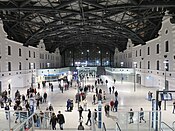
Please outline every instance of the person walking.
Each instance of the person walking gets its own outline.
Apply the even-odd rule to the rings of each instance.
[[[79,112],[79,119],[80,121],[82,117],[83,120],[82,111],[83,113],[83,109],[81,105],[78,110]]]
[[[175,111],[175,100],[173,103],[173,112],[172,112],[174,115]]]
[[[118,92],[116,90],[114,94],[115,100],[119,99],[118,98]]]
[[[111,91],[112,91],[110,86],[109,88],[109,92],[111,95]]]
[[[50,106],[48,108],[50,112],[55,110],[53,108],[53,107],[50,103]]]
[[[110,111],[109,107],[110,108],[109,104],[106,104],[104,108],[105,110],[105,114],[108,118],[109,114],[109,109]]]
[[[41,108],[40,107],[39,104],[40,106],[39,99],[37,99],[36,106],[36,110]]]
[[[71,100],[69,98],[67,101],[66,108],[67,106],[67,111],[70,111]]]
[[[108,80],[104,81],[106,82],[106,87],[108,83]]]
[[[98,90],[97,86],[95,90],[96,92],[96,97],[98,94]]]
[[[96,95],[94,93],[93,98],[93,102],[91,103],[95,105],[96,103]]]
[[[114,81],[114,85],[116,81],[116,80],[115,78]]]
[[[158,101],[158,106],[160,111],[161,109],[161,102],[163,101]]]
[[[91,125],[91,111],[92,110],[88,109],[88,117],[87,115],[88,119],[87,121],[86,124],[87,126],[90,121],[90,127]]]
[[[65,123],[65,119],[63,114],[61,114],[61,111],[58,111],[57,120],[60,126],[60,130],[63,130],[63,124]]]
[[[118,110],[118,100],[116,99],[114,104],[115,112],[119,111]]]
[[[111,111],[114,111],[114,102],[111,98],[110,105]]]
[[[52,113],[52,115],[50,121],[50,125],[52,125],[52,130],[56,130],[57,117],[56,117],[55,113]]]
[[[8,121],[9,115],[10,112],[8,111],[10,110],[9,105],[6,104],[5,109],[6,118]]]
[[[112,93],[114,93],[115,88],[116,87],[112,86]]]
[[[139,112],[140,120],[140,124],[142,120],[143,121],[146,123],[145,119],[144,118],[144,113],[143,108],[140,108],[140,114]]]
[[[43,97],[44,98],[43,102],[46,103],[47,98],[47,94],[48,93],[44,92]]]
[[[106,100],[106,93],[107,92],[103,91],[103,100]]]
[[[97,120],[97,111],[98,110],[94,109],[94,117],[95,123]]]
[[[83,126],[81,121],[79,127],[78,125],[78,130],[84,130],[84,126]]]
[[[134,113],[132,109],[132,107],[129,112],[130,120],[129,124],[134,123],[133,119]]]
[[[53,91],[53,84],[51,82],[51,87],[50,85],[51,88],[52,93]]]

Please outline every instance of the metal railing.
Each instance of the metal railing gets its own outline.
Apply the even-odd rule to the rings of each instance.
[[[96,122],[94,118],[95,116],[95,112],[91,113],[94,114],[92,116],[94,117],[91,117],[92,125],[91,129],[92,131],[96,131]]]
[[[102,131],[106,131],[106,127],[104,122],[103,121]]]
[[[175,121],[173,121],[172,126],[174,130],[175,128]]]
[[[5,110],[1,110],[0,113],[1,117],[0,122],[3,126],[2,125],[1,130],[6,130],[10,131],[9,130],[14,128],[16,127],[24,121],[29,117],[29,115],[28,111],[16,111],[8,110],[10,111]]]
[[[23,122],[14,129],[12,129],[10,130],[17,131],[26,131],[27,130],[34,131],[34,120],[33,116],[34,118],[34,114],[33,114],[29,117]]]
[[[166,123],[165,122],[161,122],[161,131],[175,131],[175,130]]]
[[[121,129],[117,121],[116,123],[116,131],[121,131]]]
[[[156,113],[159,115],[160,112],[149,112],[145,111],[144,114],[144,119],[147,121],[143,121],[142,120],[143,124],[140,124],[140,117],[139,112],[134,112],[134,118],[133,116],[134,122],[134,124],[130,124],[130,117],[128,112],[118,112],[116,117],[118,118],[118,122],[114,121],[114,123],[108,122],[103,123],[103,120],[101,126],[103,130],[103,131],[110,130],[114,130],[119,131],[124,130],[143,131],[147,130],[152,131],[154,128],[155,123],[156,119]],[[10,126],[12,127],[8,129],[17,129],[15,130],[18,131],[19,127],[22,131],[25,129],[28,129],[28,127],[32,127],[35,129],[40,129],[51,130],[50,119],[52,115],[53,112],[47,111],[43,112],[35,112],[35,114],[33,114],[28,118],[25,114],[24,117],[21,115],[25,113],[20,113],[21,119],[21,120],[19,119],[17,120],[21,122],[15,125],[16,126]],[[96,122],[94,119],[94,111],[93,113],[92,121],[92,125],[90,129],[94,131],[96,130],[99,121],[97,120]],[[159,130],[159,131],[161,130],[166,131],[167,125],[161,122],[160,119],[156,120],[159,121],[160,121],[160,123],[158,122]],[[77,127],[69,128],[68,128],[69,130],[74,128],[77,129]],[[170,127],[171,131],[174,131],[174,129]],[[14,112],[15,116],[13,117],[16,117],[16,115]],[[33,118],[31,117],[32,115],[33,117]],[[174,125],[175,123],[175,122],[173,123]],[[161,118],[160,116],[158,117]],[[32,119],[29,119],[30,118]]]

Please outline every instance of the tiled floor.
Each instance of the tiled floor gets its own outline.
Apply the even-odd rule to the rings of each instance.
[[[126,115],[130,108],[132,108],[135,112],[139,111],[141,107],[146,111],[151,111],[152,109],[151,102],[147,100],[147,96],[148,92],[149,91],[153,92],[153,95],[155,99],[155,94],[156,88],[148,88],[142,87],[138,85],[136,87],[136,92],[134,92],[134,87],[133,83],[123,82],[124,83],[119,82],[115,82],[115,86],[112,79],[108,76],[102,76],[101,78],[104,80],[108,79],[109,82],[107,86],[105,85],[99,85],[99,88],[101,88],[106,91],[106,96],[107,100],[103,103],[103,106],[107,103],[112,99],[114,99],[114,94],[109,94],[108,91],[108,87],[114,85],[119,94],[119,103],[118,112],[110,112],[110,117],[107,117],[103,114],[102,120],[105,122],[107,128],[115,128],[115,124],[116,120],[120,121],[120,123],[124,123],[125,126],[127,122],[129,122],[122,117],[125,117],[126,119]],[[58,83],[56,81],[54,84],[53,82],[54,88],[54,92],[51,92],[49,88],[47,87],[43,89],[39,89],[40,94],[42,94],[46,91],[48,94],[48,99],[47,103],[41,104],[40,110],[45,110],[47,106],[51,103],[54,107],[54,111],[57,115],[58,110],[59,110],[64,114],[66,121],[64,125],[65,130],[66,129],[77,129],[79,122],[79,118],[77,109],[77,105],[78,104],[74,103],[74,108],[72,112],[66,112],[66,103],[67,99],[71,99],[75,100],[75,95],[77,92],[77,90],[74,82],[72,87],[68,90],[63,93],[61,93],[58,87]],[[172,101],[167,103],[167,109],[166,111],[162,110],[162,122],[163,121],[167,123],[168,123],[171,127],[174,120],[175,122],[175,114],[172,114]],[[88,108],[93,111],[99,105],[93,105],[92,102],[92,95],[96,92],[90,92],[87,94]],[[83,111],[83,124],[87,130],[91,128],[90,126],[86,126],[85,123],[87,120],[87,111]],[[4,122],[5,124],[5,116],[1,111],[0,116],[1,114],[0,123],[0,129],[2,126]],[[145,128],[143,127],[150,126],[148,122],[146,123],[135,123],[135,126],[139,126],[141,128]],[[90,85],[94,84],[95,78],[91,78],[85,83]],[[21,88],[19,89],[21,93],[26,93],[26,88]],[[126,125],[130,128],[134,128],[134,124],[129,125],[129,124]],[[149,120],[148,115],[147,116],[145,112],[145,119]],[[137,119],[137,115],[136,115],[134,119]],[[163,102],[162,104],[162,108],[163,110]],[[57,127],[59,130],[58,126],[57,124]],[[83,106],[83,103],[79,103],[82,104]]]

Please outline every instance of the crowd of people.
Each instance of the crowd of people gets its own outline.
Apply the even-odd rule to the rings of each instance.
[[[77,87],[78,91],[75,95],[75,103],[79,103],[78,111],[79,117],[79,121],[78,130],[83,130],[85,129],[83,125],[83,112],[87,110],[87,120],[85,124],[91,126],[92,124],[92,116],[95,122],[96,120],[97,122],[97,105],[98,101],[101,101],[104,106],[104,111],[106,116],[108,117],[110,116],[110,112],[118,112],[119,100],[119,94],[117,90],[117,86],[115,78],[114,81],[114,85],[113,83],[110,87],[108,80],[102,80],[102,78],[97,78],[94,84],[90,85],[90,84],[82,86],[77,83]],[[1,108],[4,108],[5,112],[7,121],[8,119],[8,112],[12,106],[16,116],[15,123],[18,123],[21,111],[25,111],[28,113],[26,114],[22,113],[27,116],[27,115],[31,115],[36,112],[34,111],[36,110],[40,111],[40,115],[36,114],[34,115],[35,123],[38,123],[39,120],[40,122],[41,123],[36,125],[38,126],[42,123],[43,117],[44,119],[43,112],[46,112],[45,111],[50,113],[50,120],[49,122],[51,126],[52,130],[56,130],[57,124],[58,124],[60,129],[63,130],[63,124],[65,123],[65,119],[64,114],[60,112],[59,110],[57,115],[52,104],[49,105],[45,110],[40,107],[41,104],[47,104],[48,94],[48,90],[41,93],[39,91],[41,88],[40,84],[38,84],[39,88],[38,89],[31,87],[27,89],[26,94],[22,94],[19,90],[16,90],[14,100],[12,100],[11,96],[11,90],[10,88],[7,92],[6,90],[2,93],[1,104]],[[65,109],[66,107],[66,111],[71,112],[74,110],[74,100],[70,98],[71,99],[67,99]],[[63,88],[59,82],[58,84],[58,89],[59,87],[61,94],[65,91],[69,90],[70,84],[72,87],[72,84],[65,83]],[[42,82],[42,88],[49,88],[50,92],[54,92],[54,88],[53,83],[48,82],[48,87],[46,86],[47,82],[43,81],[45,82]],[[129,124],[134,123],[133,116],[134,118],[134,112],[132,108],[128,111],[129,120]],[[139,115],[139,120],[140,124],[143,120],[144,124],[146,121],[144,117],[144,113],[143,108],[140,108]],[[89,97],[92,97],[92,103],[95,108],[93,110],[88,108],[88,101],[87,101]],[[152,93],[148,91],[148,100],[152,99]],[[173,104],[173,114],[175,111],[175,101]],[[106,89],[107,86],[107,91]]]

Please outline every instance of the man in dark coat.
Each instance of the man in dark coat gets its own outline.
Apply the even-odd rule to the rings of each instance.
[[[47,93],[45,92],[43,96],[44,100],[45,104],[46,103],[47,97]]]
[[[118,100],[116,99],[114,104],[115,112],[119,111],[118,110]]]
[[[91,111],[92,110],[88,109],[88,117],[87,115],[88,119],[87,121],[86,124],[87,126],[90,121],[90,127],[91,125]]]
[[[80,106],[78,110],[79,112],[79,119],[80,121],[82,117],[83,118],[82,114],[83,110],[82,106]]]
[[[55,113],[52,113],[52,114],[51,118],[50,123],[52,126],[52,130],[56,130],[57,117],[56,117]]]
[[[65,122],[64,115],[60,113],[62,112],[60,111],[58,111],[57,119],[60,126],[60,130],[63,130],[63,125]]]

